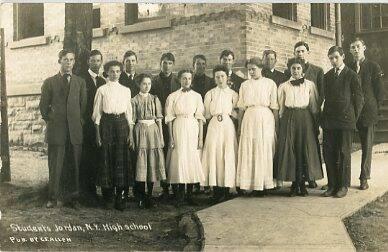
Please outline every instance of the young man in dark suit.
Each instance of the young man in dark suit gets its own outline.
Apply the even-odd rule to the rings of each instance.
[[[322,105],[323,99],[322,97],[323,93],[323,80],[324,72],[322,68],[313,64],[309,62],[308,61],[308,56],[310,52],[310,50],[309,46],[306,42],[302,41],[298,41],[294,46],[294,54],[295,58],[299,58],[300,59],[305,63],[306,67],[305,76],[304,74],[305,79],[309,80],[315,83],[316,84],[319,95],[318,103],[319,107]],[[309,188],[316,188],[317,186],[316,182],[314,181],[309,181]],[[291,76],[291,72],[287,69],[284,73],[288,80]],[[318,123],[317,126],[316,130],[317,134],[317,138],[319,133]]]
[[[265,50],[263,53],[263,62],[265,67],[262,70],[262,76],[273,80],[276,84],[278,86],[282,83],[286,81],[287,79],[283,72],[276,70],[275,67],[277,60],[277,55],[275,51],[273,50]]]
[[[241,85],[241,83],[245,81],[245,79],[239,76],[235,73],[233,71],[233,67],[235,58],[234,53],[230,50],[225,50],[221,52],[220,59],[220,64],[221,64],[227,67],[228,71],[228,83],[229,87],[238,93]]]
[[[350,68],[355,71],[359,75],[365,100],[365,103],[362,111],[360,117],[357,122],[357,128],[362,148],[362,155],[360,179],[360,189],[365,190],[369,188],[368,179],[370,179],[372,155],[372,150],[374,139],[374,128],[378,121],[379,117],[378,112],[384,98],[383,73],[381,67],[375,62],[365,58],[365,54],[366,46],[364,41],[356,37],[350,45],[350,51],[353,56],[353,61],[350,65]]]
[[[119,83],[129,88],[130,88],[132,97],[136,96],[139,92],[139,88],[137,84],[136,83],[136,78],[138,75],[136,72],[136,66],[138,62],[137,56],[135,52],[134,52],[130,50],[124,54],[123,59],[124,70],[121,74],[119,79]]]
[[[100,161],[99,159],[100,155],[99,150],[96,145],[95,127],[92,118],[94,100],[97,89],[101,86],[105,84],[105,79],[98,75],[103,61],[103,56],[99,50],[92,50],[89,55],[88,62],[89,67],[88,71],[81,76],[85,80],[87,92],[87,106],[84,120],[83,133],[84,138],[83,143],[82,155],[80,173],[81,192],[83,193],[85,197],[96,197],[96,175]]]
[[[156,76],[154,78],[152,82],[152,86],[150,92],[151,94],[156,95],[159,99],[161,103],[163,111],[163,115],[165,115],[165,106],[168,95],[177,90],[181,87],[180,83],[176,75],[172,73],[175,63],[175,58],[173,54],[169,52],[162,54],[160,61],[161,72]],[[163,193],[159,196],[162,200],[166,200],[170,198],[169,189],[169,184],[163,181],[162,180],[161,185],[163,189]],[[163,135],[164,139],[169,139],[168,129],[167,125],[163,123]],[[164,152],[166,157],[167,153],[169,144],[165,142]]]
[[[353,132],[362,109],[364,102],[363,95],[359,78],[356,73],[345,65],[343,61],[345,57],[343,49],[337,46],[332,46],[327,53],[333,68],[324,75],[324,92],[323,96],[324,100],[324,108],[322,113],[323,145],[324,157],[327,171],[328,181],[328,189],[321,195],[326,197],[335,196],[339,198],[346,196],[351,180],[351,153]]]
[[[45,80],[42,86],[42,90],[40,102],[40,111],[43,119],[47,125],[48,158],[49,176],[49,198],[46,207],[51,208],[55,206],[62,206],[64,200],[70,200],[74,207],[78,207],[79,185],[79,167],[81,159],[83,135],[82,129],[87,103],[87,94],[85,81],[81,78],[72,73],[72,71],[75,61],[75,53],[64,48],[59,54],[58,61],[61,67],[59,73]],[[64,186],[65,178],[67,183]]]
[[[193,58],[193,62],[194,74],[192,82],[192,89],[200,94],[201,94],[203,100],[207,92],[211,89],[215,87],[214,80],[206,75],[205,72],[207,65],[207,61],[206,56],[198,54],[200,55],[195,55]]]

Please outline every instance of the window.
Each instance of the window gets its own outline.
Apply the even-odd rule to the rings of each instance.
[[[130,25],[138,22],[160,18],[165,16],[165,6],[164,4],[144,3],[132,4],[134,3],[128,3],[126,4],[125,5],[125,23],[126,25]]]
[[[100,6],[98,5],[93,5],[93,28],[100,28],[101,26],[101,15]]]
[[[272,5],[273,15],[284,18],[290,20],[297,22],[297,4],[295,3],[275,3],[273,4]]]
[[[14,20],[14,41],[32,37],[44,36],[44,3],[22,3],[16,4],[16,2],[13,6],[14,10],[13,12]]]
[[[330,28],[330,4],[324,3],[312,3],[311,6],[311,26],[322,29],[327,30],[331,29]]]
[[[360,21],[360,30],[371,30],[388,29],[388,4],[361,4],[360,9],[359,17]]]

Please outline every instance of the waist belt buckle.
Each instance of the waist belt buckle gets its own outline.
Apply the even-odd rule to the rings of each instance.
[[[217,120],[220,122],[224,121],[223,120],[223,116],[224,115],[221,114],[217,115]]]

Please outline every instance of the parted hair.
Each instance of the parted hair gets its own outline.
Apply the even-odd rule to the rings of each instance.
[[[297,64],[301,65],[303,72],[304,74],[306,70],[306,65],[302,59],[296,58],[292,58],[288,60],[287,65],[288,70],[291,71],[291,69],[292,65]]]
[[[213,69],[213,76],[215,76],[215,73],[221,71],[225,72],[225,73],[228,77],[228,70],[226,66],[222,65],[216,65]]]
[[[183,69],[179,71],[178,73],[178,77],[179,81],[181,77],[184,73],[191,73],[189,74],[193,75],[193,71],[189,69]]]
[[[62,58],[63,57],[70,53],[74,55],[75,57],[75,52],[73,50],[69,49],[62,49],[58,54],[58,62],[59,64]]]
[[[152,84],[152,75],[148,73],[142,73],[140,74],[136,77],[135,82],[139,87],[141,83],[145,78],[149,78],[151,81],[151,86]]]
[[[114,60],[107,62],[104,66],[104,72],[107,74],[109,70],[112,66],[119,66],[121,71],[123,71],[123,64],[120,62],[116,60]]]

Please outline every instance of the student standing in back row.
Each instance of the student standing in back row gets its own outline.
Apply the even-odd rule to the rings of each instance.
[[[335,196],[340,198],[346,196],[351,180],[351,153],[353,133],[364,103],[360,80],[356,73],[345,65],[343,61],[345,57],[343,49],[337,46],[332,46],[327,53],[333,68],[324,75],[324,108],[322,114],[323,142],[323,149],[328,179],[328,189],[321,195],[325,197]]]
[[[362,155],[360,179],[360,189],[365,190],[369,188],[367,180],[370,179],[372,156],[372,151],[374,139],[374,130],[379,118],[378,112],[384,98],[383,73],[380,67],[376,62],[366,59],[365,54],[366,46],[364,40],[357,38],[353,40],[350,46],[350,51],[353,56],[353,61],[350,65],[350,68],[355,71],[359,75],[365,100],[365,103],[362,111],[360,117],[357,122],[357,128],[361,143],[362,149]]]

